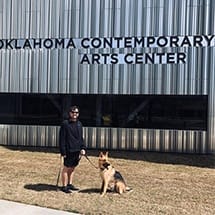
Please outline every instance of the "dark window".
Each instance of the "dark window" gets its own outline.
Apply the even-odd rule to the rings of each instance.
[[[31,123],[36,124],[45,124],[52,125],[59,124],[61,120],[62,110],[62,104],[61,97],[57,95],[44,95],[46,94],[39,95],[35,94],[31,95],[25,94],[21,96],[21,108],[20,117],[24,120],[30,119]]]
[[[0,94],[1,103],[0,106],[0,123],[11,124],[39,125],[53,125],[60,124],[62,120],[62,104],[60,96],[56,95],[34,94]]]
[[[63,119],[68,118],[67,111],[70,105],[78,105],[80,108],[80,119],[84,126],[95,127],[147,128],[164,129],[202,130],[207,130],[207,106],[208,100],[207,96],[186,96],[142,95],[116,95],[72,94],[21,94],[1,93],[0,96],[1,101],[0,108],[0,123],[5,124],[47,125],[60,125]]]

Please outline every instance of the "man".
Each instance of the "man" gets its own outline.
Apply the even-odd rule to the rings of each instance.
[[[86,148],[84,143],[82,123],[78,120],[79,114],[79,108],[76,106],[72,106],[69,110],[69,119],[63,121],[63,122],[60,129],[59,138],[60,153],[64,160],[64,166],[62,172],[62,191],[66,193],[71,193],[73,189],[74,190],[79,190],[73,184],[73,177],[75,168],[79,163],[81,155],[85,155],[86,151],[85,150]]]

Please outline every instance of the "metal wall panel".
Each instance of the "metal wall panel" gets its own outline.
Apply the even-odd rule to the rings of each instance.
[[[44,38],[95,37],[127,36],[172,35],[188,35],[203,34],[207,33],[211,34],[214,32],[208,32],[210,25],[201,18],[195,19],[204,15],[209,22],[210,13],[208,0],[204,5],[201,0],[199,4],[188,1],[142,1],[138,0],[134,1],[129,0],[123,1],[88,1],[84,4],[78,1],[62,1],[58,0],[40,1],[21,1],[21,8],[17,6],[17,1],[6,1],[0,0],[3,6],[2,13],[3,28],[1,38]],[[105,93],[124,94],[128,93],[137,94],[207,94],[208,69],[202,66],[210,57],[206,48],[201,49],[191,48],[181,48],[177,51],[187,52],[190,63],[185,66],[181,65],[116,65],[112,66],[108,65],[92,65],[88,67],[85,65],[78,65],[78,50],[10,50],[8,55],[7,51],[1,50],[2,57],[9,63],[8,68],[10,71],[10,82],[13,86],[3,86],[4,78],[8,76],[8,70],[2,70],[1,87],[1,92],[34,92],[55,93],[59,92],[72,93]],[[15,74],[22,74],[23,69],[26,69],[26,65],[29,65],[29,76],[23,80],[23,78],[17,78]],[[103,82],[102,87],[95,87],[94,83],[98,83],[98,73],[101,74]],[[34,84],[27,88],[25,86],[26,81],[30,82],[34,79]],[[119,52],[124,53],[131,51],[127,49],[123,49]],[[73,26],[74,22],[79,24],[79,28]],[[14,27],[10,29],[6,29],[8,25]],[[168,48],[168,51],[174,51],[174,48]],[[8,16],[12,11],[14,16]],[[19,83],[13,83],[13,78]],[[98,14],[103,14],[103,16],[98,17]],[[25,53],[28,53],[29,58],[27,58]],[[141,80],[141,84],[135,81]],[[137,16],[134,15],[137,9]],[[78,75],[82,78],[77,79]],[[36,83],[42,81],[42,84]],[[104,48],[101,52],[105,52]],[[73,60],[72,64],[69,60]]]
[[[187,153],[208,153],[208,149],[204,142],[206,138],[206,132],[198,131],[163,130],[143,129],[128,129],[106,128],[98,128],[84,127],[84,137],[88,148],[102,150],[108,149],[121,150],[148,151],[174,152]],[[58,147],[59,127],[53,126],[34,126],[12,125],[0,125],[0,139],[1,145],[28,146],[54,147]]]
[[[188,95],[208,95],[209,99],[208,126],[208,132],[174,131],[132,130],[128,132],[120,129],[87,129],[86,136],[91,146],[96,147],[100,146],[105,147],[110,146],[114,148],[165,151],[194,152],[198,151],[203,153],[215,151],[215,113],[214,90],[215,80],[214,75],[215,65],[214,61],[215,55],[214,47],[195,48],[190,47],[186,48],[166,48],[165,51],[174,52],[179,51],[187,53],[189,64],[165,65],[154,64],[150,65],[79,65],[78,52],[97,53],[105,53],[109,50],[101,49],[97,50],[57,49],[47,50],[43,49],[31,50],[0,50],[0,92],[41,93],[78,93],[127,94]],[[107,0],[103,1],[97,0],[45,0],[0,0],[0,39],[47,38],[64,38],[103,37],[147,36],[196,35],[215,35],[215,0]],[[41,145],[52,144],[47,136],[47,132],[43,133],[43,138],[38,141],[38,132],[37,127],[27,128],[23,131],[9,126],[8,135],[14,128],[15,135],[7,138],[8,144],[24,144]],[[112,52],[125,54],[132,49],[113,49]],[[47,131],[53,141],[57,141],[55,131],[52,136],[52,129]],[[144,48],[135,51],[150,52],[150,49]],[[3,131],[2,144],[5,144],[5,131]],[[190,145],[187,140],[191,141]],[[160,51],[159,47],[156,51]]]

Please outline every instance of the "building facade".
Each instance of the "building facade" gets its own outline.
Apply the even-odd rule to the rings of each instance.
[[[84,134],[86,142],[88,148],[99,149],[131,150],[188,153],[213,153],[215,149],[215,17],[215,0],[0,0],[0,145],[13,145],[57,147],[59,126],[64,118],[70,105],[79,105],[81,110],[80,118],[84,126]]]

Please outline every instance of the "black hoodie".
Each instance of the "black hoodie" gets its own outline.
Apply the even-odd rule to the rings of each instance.
[[[68,120],[64,120],[60,128],[59,136],[59,140],[60,152],[62,156],[66,155],[71,152],[75,152],[80,151],[83,149],[86,149],[83,137],[83,132],[82,123],[79,121],[75,121],[75,122]]]

